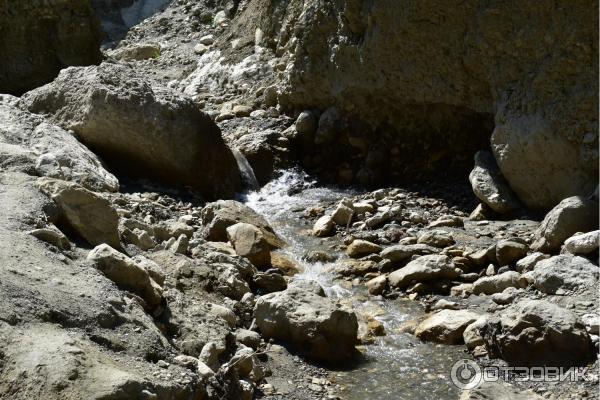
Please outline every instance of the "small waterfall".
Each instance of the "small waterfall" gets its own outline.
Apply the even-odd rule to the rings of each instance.
[[[243,184],[245,189],[251,191],[257,190],[260,186],[252,168],[248,161],[242,153],[236,149],[232,148],[232,152],[236,160],[242,179]]]

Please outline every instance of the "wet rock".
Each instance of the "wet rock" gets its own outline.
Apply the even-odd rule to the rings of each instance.
[[[159,305],[162,299],[162,290],[160,286],[150,278],[148,272],[137,264],[133,260],[106,244],[101,244],[90,251],[87,257],[105,276],[121,287],[131,290],[142,297],[151,309]]]
[[[113,192],[119,190],[119,183],[117,179],[112,173],[108,172],[99,158],[81,143],[70,133],[56,125],[51,124],[38,116],[9,105],[0,104],[0,163],[5,170],[18,170],[29,174],[76,182],[87,189],[95,191],[109,191]]]
[[[38,187],[45,193],[59,206],[61,214],[61,220],[71,227],[89,243],[93,245],[104,243],[116,248],[121,248],[118,232],[118,226],[119,218],[117,213],[111,205],[109,201],[75,183],[41,177],[37,182]]]
[[[332,217],[328,215],[324,215],[317,220],[314,225],[312,230],[314,235],[318,237],[323,237],[330,236],[333,232],[334,225]]]
[[[598,203],[579,196],[565,198],[547,214],[535,234],[536,239],[531,248],[537,251],[548,252],[552,253],[559,250],[564,241],[577,232],[587,232],[598,229]]]
[[[21,98],[20,104],[32,112],[45,115],[67,129],[72,129],[82,141],[100,155],[115,169],[125,170],[129,175],[136,175],[161,180],[169,184],[190,185],[208,198],[221,197],[232,197],[241,187],[241,178],[236,162],[230,150],[225,144],[216,125],[206,114],[202,113],[192,100],[175,91],[162,87],[151,81],[140,77],[134,68],[118,64],[104,63],[97,67],[71,68],[63,70],[54,82],[29,92]]]
[[[565,252],[577,255],[582,255],[589,254],[593,252],[598,249],[600,242],[600,231],[594,231],[582,234],[575,234],[565,241],[562,251]]]
[[[496,260],[500,266],[512,265],[519,260],[525,257],[529,249],[528,245],[512,240],[500,240],[496,245]]]
[[[449,257],[442,255],[426,255],[418,258],[410,262],[404,267],[392,272],[389,276],[389,280],[390,286],[398,288],[404,288],[414,281],[420,282],[441,279],[453,279],[460,275],[460,271],[451,263]]]
[[[572,291],[587,288],[591,288],[597,285],[599,277],[599,268],[588,260],[582,257],[569,255],[559,255],[538,262],[535,267],[532,273],[534,280],[534,286],[543,293],[552,294],[564,294],[568,291]]]
[[[358,260],[348,259],[346,260],[342,260],[337,263],[333,269],[333,272],[341,276],[363,276],[370,272],[378,271],[378,265],[376,262],[368,260]]]
[[[303,271],[303,267],[299,264],[290,258],[282,254],[274,252],[271,252],[271,266],[277,269],[287,276],[292,276]]]
[[[399,262],[404,260],[409,259],[414,255],[426,255],[435,253],[439,252],[439,249],[425,244],[399,244],[397,245],[391,246],[384,249],[380,254],[382,258],[395,262]]]
[[[467,326],[468,326],[479,318],[479,315],[473,312],[465,310],[449,310],[445,309],[433,314],[428,317],[418,325],[415,331],[415,335],[422,340],[448,344],[459,344],[463,342],[463,333]]]
[[[346,252],[349,257],[355,258],[359,258],[371,254],[378,253],[382,250],[381,246],[371,242],[364,240],[356,239],[347,247]]]
[[[249,207],[239,202],[232,200],[221,200],[208,204],[202,209],[201,216],[201,222],[204,227],[203,234],[204,238],[211,241],[220,241],[224,242],[228,241],[226,229],[230,226],[240,222],[252,225],[260,229],[271,246],[279,248],[284,246],[284,242],[277,236],[264,218]]]
[[[291,287],[284,291],[273,293],[259,298],[256,304],[254,312],[257,325],[262,335],[267,338],[273,338],[287,342],[303,352],[310,358],[327,363],[338,363],[349,359],[355,351],[354,347],[357,342],[358,321],[355,314],[336,305],[332,300],[295,287]]]
[[[591,356],[591,342],[583,324],[574,313],[544,300],[523,300],[502,311],[502,315],[491,318],[485,328],[484,337],[487,347],[496,352],[511,366],[569,366],[580,365]]]
[[[380,275],[366,282],[366,284],[369,294],[374,295],[379,295],[383,293],[387,286],[387,276],[385,275]]]
[[[102,57],[100,46],[102,35],[100,26],[89,1],[79,0],[70,0],[66,2],[44,2],[40,3],[20,2],[3,4],[0,8],[0,23],[5,27],[0,51],[6,59],[0,67],[0,92],[5,93],[19,94],[49,82],[56,77],[60,70],[71,65],[87,65],[100,63]]]
[[[450,233],[442,230],[430,230],[432,231],[427,231],[419,235],[417,243],[431,246],[435,247],[442,248],[449,246],[455,243],[454,239]]]
[[[523,288],[527,286],[527,281],[522,278],[520,274],[514,271],[508,271],[498,275],[480,278],[473,283],[473,294],[484,294],[489,295],[501,292],[510,287]]]
[[[246,223],[236,223],[236,224],[229,226],[226,230],[229,241],[231,242],[237,254],[248,259],[256,266],[266,266],[270,265],[271,257],[271,247],[259,228]]]
[[[469,175],[469,179],[474,193],[480,200],[497,213],[502,214],[517,210],[520,206],[518,201],[507,182],[504,179],[494,157],[490,152],[484,151],[478,151],[475,155],[475,166]]]

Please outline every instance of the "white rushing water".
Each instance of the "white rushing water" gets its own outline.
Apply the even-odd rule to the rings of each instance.
[[[300,170],[283,171],[280,176],[259,190],[243,195],[241,200],[266,218],[274,229],[289,245],[282,251],[305,270],[293,278],[316,281],[323,287],[328,296],[352,301],[352,305],[359,316],[366,314],[375,316],[385,327],[386,335],[377,339],[374,344],[366,346],[362,349],[364,361],[334,373],[334,378],[346,388],[343,398],[348,400],[457,399],[459,390],[452,386],[448,378],[453,362],[465,357],[460,346],[447,346],[421,342],[413,336],[399,330],[402,324],[424,312],[417,302],[406,300],[388,300],[367,295],[363,285],[350,289],[343,288],[329,271],[333,263],[307,262],[304,258],[306,252],[314,250],[333,252],[331,246],[342,243],[339,237],[324,239],[311,236],[312,222],[301,218],[306,209],[338,201],[345,197],[358,194],[347,190],[320,187]],[[344,253],[338,253],[339,258],[345,257]]]

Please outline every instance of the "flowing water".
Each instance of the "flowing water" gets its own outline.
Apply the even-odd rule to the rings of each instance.
[[[304,271],[292,278],[314,280],[323,286],[328,296],[350,302],[359,315],[363,313],[374,315],[385,327],[386,335],[377,339],[374,344],[361,347],[365,360],[345,370],[332,372],[335,380],[345,388],[343,398],[350,400],[452,399],[458,398],[459,390],[450,382],[450,371],[454,362],[466,357],[462,346],[439,345],[421,342],[411,334],[399,332],[399,327],[405,322],[423,314],[422,308],[417,302],[406,300],[386,300],[366,295],[364,288],[357,287],[349,289],[342,287],[328,271],[328,264],[319,262],[309,263],[303,257],[307,251],[318,250],[333,252],[332,246],[340,243],[339,237],[323,239],[310,236],[311,224],[300,217],[306,209],[359,193],[330,188],[318,187],[301,170],[284,171],[280,177],[259,190],[245,195],[243,199],[247,205],[264,216],[289,245],[282,251],[303,267]]]

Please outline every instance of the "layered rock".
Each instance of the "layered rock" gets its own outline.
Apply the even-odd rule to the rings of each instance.
[[[30,1],[4,2],[0,5],[0,35],[3,39],[0,44],[0,52],[3,56],[3,61],[0,66],[0,93],[20,94],[49,82],[56,77],[60,70],[69,66],[98,64],[102,57],[100,50],[101,33],[99,22],[87,0],[53,0],[49,1],[34,0]]]
[[[113,174],[106,170],[101,160],[93,153],[83,145],[71,134],[58,126],[47,122],[40,117],[7,104],[0,104],[0,165],[7,170],[13,170],[75,182],[90,190],[101,191],[117,191],[119,187],[119,182]]]
[[[521,200],[531,208],[547,210],[569,195],[588,195],[596,186],[598,170],[597,71],[597,4],[588,0],[548,4],[512,1],[501,3],[469,1],[457,5],[437,0],[414,3],[391,0],[372,2],[360,0],[330,2],[290,0],[274,3],[264,0],[254,0],[252,10],[261,9],[264,16],[256,22],[266,35],[276,40],[276,52],[288,61],[278,99],[280,104],[290,109],[317,107],[323,110],[335,105],[338,111],[370,122],[391,136],[396,132],[410,157],[411,143],[430,144],[427,163],[443,158],[443,148],[463,148],[487,133],[484,115],[495,115],[491,145],[502,173]],[[366,175],[380,167],[377,159],[389,162],[394,137],[370,135],[366,142],[372,151],[363,154]],[[382,138],[379,159],[374,149],[378,138]],[[478,126],[473,132],[467,132],[471,126]],[[324,134],[317,136],[333,140]],[[361,140],[360,128],[356,138]],[[332,135],[330,129],[322,132]]]
[[[121,65],[105,63],[97,67],[71,68],[63,70],[55,81],[50,84],[27,93],[21,100],[21,106],[35,113],[44,114],[59,124],[76,132],[79,138],[107,161],[110,165],[124,173],[158,179],[173,185],[189,185],[209,198],[220,197],[232,197],[241,187],[241,180],[235,159],[221,137],[219,129],[209,117],[198,109],[191,99],[139,76],[133,68]]]

